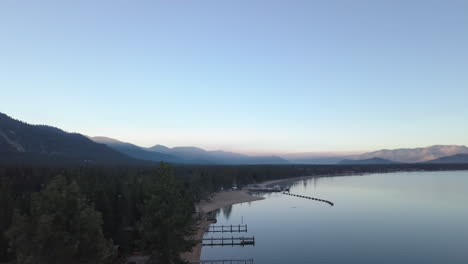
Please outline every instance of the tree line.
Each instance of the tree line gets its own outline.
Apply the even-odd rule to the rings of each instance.
[[[40,168],[15,166],[0,168],[0,262],[33,263],[37,264],[48,263],[115,263],[122,256],[137,251],[152,255],[161,263],[180,263],[179,254],[192,248],[193,242],[186,239],[193,232],[194,218],[194,206],[193,197],[186,183],[176,177],[167,164],[162,164],[158,167],[141,169],[133,168]]]
[[[221,188],[227,188],[270,180],[302,176],[326,176],[340,174],[421,170],[441,170],[468,169],[468,164],[454,165],[415,164],[391,165],[261,165],[239,166],[172,166],[163,163],[155,167],[73,167],[61,168],[24,166],[20,165],[0,167],[0,262],[12,262],[28,264],[57,263],[115,263],[121,257],[136,251],[151,255],[162,263],[181,263],[180,254],[190,250],[195,243],[188,238],[194,231],[195,222],[194,213],[194,204]]]

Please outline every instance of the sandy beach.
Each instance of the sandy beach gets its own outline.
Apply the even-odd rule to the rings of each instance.
[[[210,222],[206,220],[206,214],[213,211],[232,205],[246,202],[250,202],[265,199],[262,197],[252,195],[246,190],[231,190],[227,191],[216,192],[210,200],[204,200],[196,205],[203,218],[198,222],[197,231],[193,238],[194,240],[201,241],[210,224]],[[202,243],[200,242],[193,248],[191,252],[185,252],[182,256],[187,262],[199,262],[202,248]],[[302,176],[304,177],[299,177],[267,181],[257,184],[260,186],[270,187],[277,184],[283,184],[286,182],[292,182],[312,177],[310,176]]]
[[[205,232],[206,232],[209,226],[210,222],[206,220],[205,215],[210,212],[232,205],[246,202],[250,202],[265,199],[262,197],[260,197],[249,194],[247,190],[233,190],[229,191],[223,191],[215,193],[213,197],[209,200],[204,200],[200,202],[197,206],[203,218],[198,222],[197,231],[193,238],[194,240],[201,241]],[[186,261],[191,262],[199,262],[201,254],[202,247],[202,243],[200,242],[193,248],[191,252],[184,253],[182,256]]]
[[[201,214],[202,218],[197,225],[197,231],[193,238],[195,241],[201,241],[210,224],[210,222],[206,220],[206,214],[213,211],[232,205],[246,202],[250,202],[265,199],[262,197],[252,195],[246,190],[231,190],[227,191],[216,192],[210,200],[204,200],[199,203],[196,206]],[[313,177],[315,176],[302,176],[292,178],[280,179],[262,182],[257,184],[258,186],[270,187],[278,184],[281,185]],[[193,248],[191,252],[185,252],[182,256],[187,262],[199,262],[202,248],[202,243],[200,242]]]
[[[230,205],[247,202],[265,199],[263,197],[255,196],[250,194],[245,190],[233,190],[231,191],[226,191],[215,193],[213,198],[208,201],[205,200],[198,204],[199,210],[204,213],[208,213],[218,209],[226,207]]]

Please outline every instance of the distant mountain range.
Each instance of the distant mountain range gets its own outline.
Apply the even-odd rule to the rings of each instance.
[[[250,156],[242,154],[232,152],[228,152],[220,150],[212,151],[207,151],[200,148],[194,147],[176,147],[170,148],[160,145],[155,145],[147,150],[153,151],[157,151],[163,153],[177,156],[183,159],[188,162],[201,162],[219,164],[286,164],[290,163],[286,160],[276,156]]]
[[[119,164],[123,165],[136,164],[151,164],[148,162],[158,162],[162,161],[183,164],[223,164],[227,165],[256,164],[289,164],[287,160],[274,156],[250,156],[236,153],[221,151],[208,151],[194,147],[180,147],[170,148],[160,145],[149,148],[144,148],[128,143],[105,137],[94,137],[90,138],[77,133],[69,133],[54,127],[28,124],[14,119],[0,112],[0,163],[19,163],[24,162],[42,164]]]
[[[304,164],[315,165],[313,164],[329,165],[336,164],[342,160],[346,159],[350,156],[342,153],[318,152],[307,152],[305,153],[293,153],[281,154],[280,157],[294,164]]]
[[[320,155],[320,153],[296,153],[282,155],[281,157],[295,164],[387,164],[410,163],[465,163],[463,156],[449,157],[460,154],[468,154],[468,149],[466,146],[450,145],[436,145],[428,147],[417,148],[385,149],[361,154],[347,155],[343,155],[331,153],[324,153]]]
[[[71,163],[114,164],[149,164],[162,161],[180,164],[217,164],[221,165],[262,164],[387,164],[410,163],[468,163],[468,150],[467,146],[447,145],[437,145],[423,148],[405,149],[397,149],[391,150],[387,149],[356,155],[338,155],[308,153],[286,154],[282,157],[276,156],[252,156],[219,150],[215,151],[209,151],[195,147],[175,147],[171,148],[161,145],[146,148],[107,137],[87,137],[77,133],[69,133],[54,127],[42,125],[32,125],[14,119],[0,112],[0,163],[22,162],[33,163],[54,163],[58,164]]]
[[[135,158],[154,161],[162,161],[187,164],[205,164],[234,165],[265,164],[288,164],[289,162],[277,156],[250,156],[237,153],[222,151],[209,151],[195,147],[176,147],[170,148],[162,145],[158,145],[148,148],[139,147],[135,145],[104,137],[92,137],[91,139],[96,142],[104,144],[122,153]]]
[[[294,164],[387,164],[410,163],[422,163],[443,162],[435,160],[443,157],[447,157],[459,154],[468,154],[468,149],[466,146],[450,145],[435,145],[430,147],[418,148],[386,149],[360,154],[346,155],[338,153],[294,153],[281,155],[281,157],[289,161]],[[441,159],[448,163],[452,159]],[[453,161],[455,161],[463,163],[463,161],[458,159]],[[382,160],[374,160],[374,158],[378,158]]]
[[[430,147],[420,148],[415,148],[411,149],[407,148],[395,149],[393,150],[385,149],[373,152],[366,153],[359,155],[353,157],[353,159],[359,160],[361,159],[380,158],[403,163],[416,163],[425,162],[443,157],[450,156],[458,154],[468,154],[468,149],[466,146],[448,145],[435,145]]]
[[[439,158],[434,160],[428,161],[425,163],[444,164],[453,164],[468,163],[468,154],[456,154],[456,155],[444,157]]]
[[[175,156],[154,151],[150,151],[130,143],[122,142],[115,139],[110,138],[106,137],[90,137],[91,140],[97,143],[103,144],[115,150],[128,156],[136,159],[159,162],[162,161],[174,163],[182,163],[182,159]]]
[[[401,164],[401,163],[385,159],[379,158],[369,158],[371,159],[354,160],[346,159],[339,162],[338,164],[343,165],[376,165]]]

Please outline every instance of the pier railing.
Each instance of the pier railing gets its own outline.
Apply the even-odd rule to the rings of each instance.
[[[208,230],[207,232],[212,232],[210,233],[219,232],[224,233],[243,232],[247,232],[247,225],[211,225]]]
[[[226,237],[228,238],[223,237],[219,238],[215,238],[211,237],[212,238],[203,238],[202,245],[205,246],[231,246],[238,245],[242,246],[251,245],[255,245],[255,237]]]
[[[192,262],[189,264],[254,264],[254,260],[252,259],[227,259],[223,260],[202,260],[199,262]]]

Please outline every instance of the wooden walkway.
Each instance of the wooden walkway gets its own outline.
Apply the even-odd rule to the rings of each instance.
[[[302,195],[293,194],[288,192],[283,192],[283,194],[292,196],[297,197],[313,200],[321,202],[327,203],[332,206],[334,206],[334,203],[330,201],[322,199],[311,197],[306,196]]]
[[[208,230],[207,232],[213,233],[218,232],[224,233],[243,232],[247,232],[247,225],[211,225]]]
[[[151,255],[147,261],[146,260],[145,264],[158,264],[158,262],[156,258],[156,256],[152,255]],[[129,261],[125,262],[126,263],[133,263],[131,262],[127,262]]]
[[[255,237],[233,237],[227,238],[223,237],[219,238],[215,238],[211,237],[212,238],[203,238],[202,245],[205,246],[231,246],[238,245],[242,246],[251,245],[255,245]]]
[[[202,260],[199,262],[192,262],[189,264],[254,264],[254,260],[252,259],[228,259],[224,260]]]

